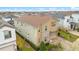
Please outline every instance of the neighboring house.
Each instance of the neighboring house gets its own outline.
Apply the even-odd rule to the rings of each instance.
[[[14,25],[14,21],[12,20],[16,19],[16,16],[14,15],[11,15],[7,16],[2,16],[2,20],[6,21],[7,22],[12,25]]]
[[[74,30],[78,28],[79,28],[79,14],[71,14],[73,15],[65,16],[63,17],[65,18],[59,18],[59,25],[62,27],[66,28],[68,30],[72,30],[70,29]]]
[[[41,42],[42,41],[43,41],[47,43],[49,43],[51,39],[56,39],[56,35],[57,33],[56,32],[58,29],[56,22],[56,19],[46,15],[25,15],[23,16],[22,16],[18,18],[15,20],[14,21],[15,27],[18,33],[19,33],[28,40],[35,44],[37,47]]]
[[[72,16],[74,20],[74,21],[76,24],[76,28],[79,28],[79,14],[72,14]]]
[[[7,16],[2,17],[3,20],[7,22],[13,19],[11,18],[13,17]]]
[[[14,27],[4,21],[0,19],[0,51],[12,51],[16,50],[16,36]]]

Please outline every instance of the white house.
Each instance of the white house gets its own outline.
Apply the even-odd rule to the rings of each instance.
[[[72,14],[72,16],[74,20],[74,22],[79,23],[79,14]]]
[[[14,27],[2,20],[0,20],[0,51],[15,51],[16,49],[16,36]]]
[[[64,16],[63,20],[62,18],[59,18],[59,24],[60,26],[65,28],[68,29],[74,29],[72,30],[79,28],[79,14],[71,14],[73,15]]]
[[[3,18],[1,19],[7,22],[12,25],[14,25],[14,19],[16,19],[18,17],[14,15],[7,15],[5,16],[0,17]]]
[[[3,20],[7,22],[14,19],[11,18],[13,17],[7,16],[1,18],[3,19]]]

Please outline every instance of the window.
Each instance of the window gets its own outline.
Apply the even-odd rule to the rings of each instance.
[[[37,31],[40,32],[40,30]]]
[[[45,26],[45,31],[47,31],[47,26]]]
[[[67,19],[67,22],[69,22],[69,19]]]
[[[9,31],[5,30],[4,32],[4,36],[6,40],[7,39],[11,38],[11,31]]]
[[[54,24],[52,21],[51,26],[55,26],[55,22]]]
[[[49,35],[52,36],[56,34],[56,32],[51,32],[50,30]]]
[[[45,37],[44,41],[47,42],[47,37]]]
[[[73,18],[71,15],[70,18]]]
[[[46,38],[46,36],[44,40],[46,42],[47,41]]]

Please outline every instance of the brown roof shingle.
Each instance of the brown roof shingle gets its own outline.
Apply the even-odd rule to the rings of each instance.
[[[18,20],[20,20],[30,24],[36,27],[38,27],[38,26],[43,24],[50,20],[51,20],[56,19],[54,17],[52,18],[51,16],[45,15],[25,15],[18,18]],[[56,20],[54,20],[54,21],[55,21]]]

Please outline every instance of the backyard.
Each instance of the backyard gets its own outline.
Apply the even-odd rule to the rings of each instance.
[[[42,41],[40,45],[38,50],[35,46],[35,44],[34,46],[31,42],[25,41],[25,39],[18,34],[16,36],[16,39],[17,37],[16,41],[18,49],[16,50],[23,51],[36,51],[34,50],[39,51],[58,51],[63,49],[61,45],[62,44],[55,45],[51,44],[47,44],[43,42]]]
[[[69,31],[59,30],[58,32],[58,36],[59,36],[71,42],[73,42],[79,38],[79,36],[74,35],[68,32]]]
[[[16,41],[17,45],[19,49],[19,50],[24,51],[33,51],[34,50],[23,38],[17,34],[16,37],[17,38]]]

